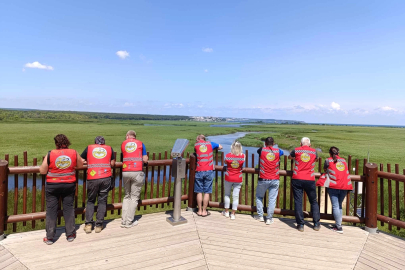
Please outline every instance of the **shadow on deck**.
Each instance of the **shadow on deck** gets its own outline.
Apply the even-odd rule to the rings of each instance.
[[[383,233],[372,235],[358,227],[344,226],[344,234],[340,235],[329,230],[330,223],[324,223],[320,231],[314,231],[311,226],[305,226],[305,232],[301,233],[294,229],[294,220],[285,218],[275,219],[274,223],[269,226],[255,220],[251,216],[241,214],[233,221],[224,217],[218,212],[212,211],[210,217],[199,217],[191,212],[183,211],[182,216],[189,220],[187,224],[173,227],[166,221],[167,213],[148,214],[141,218],[138,226],[128,229],[120,228],[120,220],[113,220],[108,222],[105,229],[100,233],[85,234],[82,225],[78,228],[76,241],[69,243],[65,240],[64,228],[58,229],[59,239],[50,247],[41,242],[45,234],[44,230],[13,234],[6,239],[0,242],[0,269],[176,269],[405,269],[405,240]]]

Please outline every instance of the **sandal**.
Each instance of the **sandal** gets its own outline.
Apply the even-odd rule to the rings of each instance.
[[[203,215],[205,216],[201,215],[202,217],[206,217],[210,215],[211,215],[211,213],[207,211],[207,215]]]

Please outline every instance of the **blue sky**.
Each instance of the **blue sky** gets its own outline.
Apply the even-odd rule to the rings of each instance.
[[[405,125],[405,15],[405,1],[206,1],[15,1],[0,3],[0,107],[109,112],[260,118],[292,119],[312,122]]]

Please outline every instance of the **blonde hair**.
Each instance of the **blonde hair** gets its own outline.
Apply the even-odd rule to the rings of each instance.
[[[196,141],[203,140],[205,141],[205,136],[202,134],[201,134],[197,136]]]
[[[238,156],[242,154],[242,146],[240,142],[236,140],[232,143],[231,148],[231,153],[236,156]]]
[[[126,135],[131,137],[136,138],[136,132],[133,130],[129,130]]]

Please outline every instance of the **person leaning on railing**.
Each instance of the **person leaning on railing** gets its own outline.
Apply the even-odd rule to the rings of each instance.
[[[256,201],[257,211],[258,215],[254,218],[264,223],[263,210],[263,198],[267,190],[269,190],[268,203],[266,225],[269,225],[273,223],[273,216],[277,198],[279,187],[279,174],[280,158],[283,154],[282,150],[274,147],[274,140],[271,136],[265,139],[265,147],[258,148],[260,170],[259,179],[256,190]]]
[[[205,136],[201,134],[197,136],[196,141],[194,148],[196,157],[196,161],[197,163],[195,177],[194,192],[197,193],[197,199],[198,211],[196,215],[205,217],[211,214],[206,210],[208,205],[209,200],[209,196],[212,192],[212,186],[214,175],[214,169],[213,150],[216,149],[221,150],[222,146],[213,142],[206,141]],[[202,194],[202,193],[204,193],[204,198]]]
[[[225,174],[224,188],[225,198],[224,196],[225,210],[221,213],[226,217],[230,217],[231,220],[235,220],[235,213],[237,209],[239,201],[239,195],[243,180],[242,170],[245,160],[245,156],[242,152],[242,146],[240,142],[235,140],[231,146],[231,153],[226,154],[225,158],[226,166],[224,166]],[[232,212],[233,213],[229,214],[230,200],[230,196],[232,187],[233,187],[232,206]]]
[[[293,190],[295,214],[297,224],[297,228],[300,232],[304,232],[304,216],[302,208],[302,203],[303,191],[307,194],[311,207],[311,212],[313,216],[314,227],[312,228],[316,231],[319,231],[320,227],[320,215],[319,206],[317,201],[315,181],[315,167],[318,157],[316,150],[311,147],[310,139],[304,136],[301,140],[301,146],[297,148],[290,153],[289,159],[294,159],[295,161],[291,184]]]
[[[137,225],[138,221],[134,219],[135,213],[140,195],[141,190],[145,180],[145,174],[143,171],[143,164],[148,162],[148,158],[145,146],[142,142],[136,139],[136,131],[131,130],[126,133],[126,140],[122,143],[121,148],[123,155],[123,166],[122,166],[125,195],[122,207],[122,215],[121,228],[130,228]]]
[[[68,149],[70,142],[64,134],[57,134],[54,138],[56,149],[48,152],[39,170],[41,174],[47,174],[45,190],[46,194],[46,236],[42,241],[48,245],[53,244],[56,231],[56,226],[58,210],[58,203],[60,198],[62,200],[63,210],[63,214],[65,221],[65,229],[67,241],[72,242],[76,237],[74,206],[74,197],[76,189],[76,178],[75,167],[82,167],[83,165],[81,158],[76,151],[72,149]]]
[[[87,160],[87,196],[88,196],[86,208],[85,223],[84,231],[88,234],[92,232],[94,209],[94,205],[97,198],[98,204],[95,226],[95,232],[100,233],[103,228],[103,223],[106,210],[108,193],[112,184],[111,178],[112,176],[112,172],[111,167],[115,167],[115,157],[114,152],[111,146],[105,145],[105,139],[101,136],[96,136],[94,145],[88,145],[81,155],[82,160]]]
[[[343,212],[342,209],[342,203],[346,196],[347,196],[347,192],[353,189],[349,171],[348,166],[345,159],[339,156],[339,149],[333,146],[329,150],[330,157],[325,160],[324,167],[325,172],[316,183],[317,186],[323,186],[327,188],[331,200],[334,218],[336,223],[331,229],[334,231],[343,234],[342,221]]]

